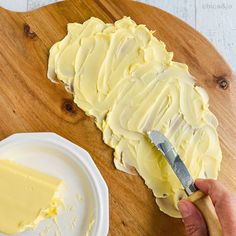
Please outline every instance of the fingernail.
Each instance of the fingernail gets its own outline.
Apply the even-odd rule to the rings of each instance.
[[[179,202],[178,205],[180,212],[183,218],[185,218],[189,216],[190,216],[191,212],[190,212],[188,207],[186,203],[185,204],[185,200],[184,202],[183,200]]]
[[[206,180],[204,179],[198,178],[200,179],[196,179],[195,182],[202,182]]]

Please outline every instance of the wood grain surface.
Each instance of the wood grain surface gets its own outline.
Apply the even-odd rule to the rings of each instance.
[[[98,17],[106,22],[113,22],[125,15],[130,16],[138,23],[144,23],[151,29],[156,30],[155,35],[167,44],[167,49],[175,53],[174,60],[188,64],[191,72],[197,78],[195,82],[206,89],[210,98],[210,107],[217,117],[220,123],[218,130],[223,153],[223,161],[219,179],[234,192],[236,192],[236,160],[235,156],[236,150],[235,105],[236,79],[230,68],[223,59],[204,37],[187,25],[173,16],[161,10],[135,2],[123,0],[103,0],[99,1],[87,0],[71,0],[42,8],[29,13],[15,13],[0,9],[0,102],[1,106],[0,115],[0,140],[16,132],[30,132],[49,131],[54,132],[72,141],[85,149],[90,153],[101,172],[109,187],[110,207],[110,226],[109,235],[134,235],[138,236],[171,235],[184,235],[184,230],[181,220],[172,218],[159,211],[152,193],[144,184],[143,180],[138,176],[132,176],[121,172],[115,169],[112,160],[112,149],[105,145],[102,140],[102,134],[96,127],[92,118],[86,116],[73,102],[72,96],[66,92],[61,84],[53,84],[46,78],[48,54],[49,48],[57,41],[65,36],[67,22],[82,22],[93,16]]]

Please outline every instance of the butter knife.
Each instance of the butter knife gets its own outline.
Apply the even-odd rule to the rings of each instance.
[[[203,192],[199,191],[195,185],[193,180],[188,170],[178,154],[168,139],[161,133],[157,131],[148,131],[147,134],[152,144],[160,151],[167,161],[173,170],[183,186],[188,197],[187,199],[194,203],[200,211],[204,217],[208,228],[209,236],[221,236],[223,235],[221,226],[218,218],[213,204],[209,196],[205,195]]]

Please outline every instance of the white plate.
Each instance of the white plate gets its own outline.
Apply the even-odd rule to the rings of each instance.
[[[26,230],[16,236],[37,236],[35,235],[50,236],[54,235],[63,236],[104,236],[108,234],[109,223],[108,188],[100,173],[88,153],[81,148],[67,140],[53,133],[23,133],[21,134],[15,134],[5,139],[0,142],[0,159],[10,159],[27,166],[59,178],[65,181],[59,194],[64,198],[65,209],[61,208],[55,222],[51,219],[44,220],[34,229]]]

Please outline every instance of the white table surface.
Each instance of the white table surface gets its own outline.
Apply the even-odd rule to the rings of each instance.
[[[236,0],[138,0],[140,1],[160,8],[171,13],[176,16],[180,18],[189,24],[208,38],[218,50],[222,54],[226,60],[231,66],[234,71],[236,71]],[[18,11],[29,11],[42,6],[59,1],[57,0],[0,0],[0,6],[11,10]]]

